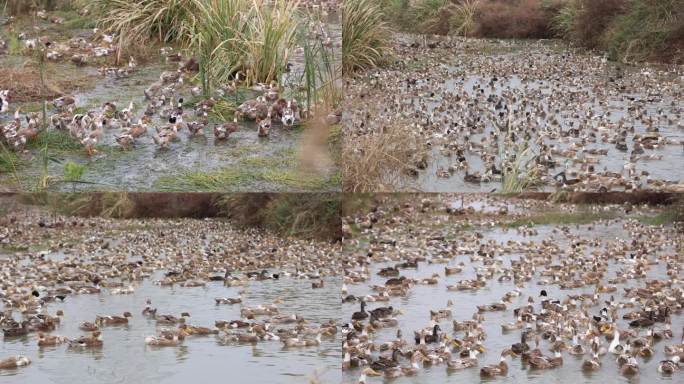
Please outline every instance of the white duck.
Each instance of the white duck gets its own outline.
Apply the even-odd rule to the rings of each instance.
[[[614,332],[614,337],[609,347],[608,351],[613,354],[619,355],[619,354],[623,353],[624,349],[624,346],[620,344],[620,339],[619,341],[620,335],[619,330],[616,328]]]

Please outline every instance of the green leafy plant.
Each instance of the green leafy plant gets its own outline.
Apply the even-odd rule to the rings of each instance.
[[[73,190],[75,191],[75,183],[81,180],[85,171],[85,166],[81,164],[78,164],[70,161],[64,164],[63,176],[63,180],[67,182],[71,182]]]

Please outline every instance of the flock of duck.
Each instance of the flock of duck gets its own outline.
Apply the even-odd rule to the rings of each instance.
[[[324,280],[336,274],[339,263],[338,249],[330,243],[280,238],[262,231],[234,229],[228,222],[219,220],[129,220],[87,219],[57,216],[32,211],[12,213],[0,219],[0,243],[15,249],[31,249],[0,257],[0,298],[1,302],[0,323],[5,340],[21,337],[35,337],[35,348],[62,346],[68,349],[87,350],[107,348],[102,336],[112,327],[125,325],[128,331],[131,318],[142,317],[156,325],[157,333],[140,340],[141,345],[156,347],[175,347],[201,336],[215,337],[218,345],[278,343],[284,348],[316,348],[324,340],[333,340],[338,332],[336,320],[312,322],[305,313],[285,313],[279,306],[284,298],[256,305],[247,305],[242,298],[249,296],[250,284],[267,281],[310,280],[310,289],[329,289]],[[161,287],[193,288],[217,284],[240,290],[237,297],[217,297],[204,305],[211,306],[240,306],[240,318],[217,319],[212,327],[192,324],[191,312],[169,313],[162,307],[155,307],[149,298],[144,308],[133,308],[118,314],[93,314],[91,319],[77,325],[83,334],[76,338],[68,338],[58,334],[65,321],[76,316],[54,308],[80,295],[98,295],[105,301],[111,295],[136,295],[136,287],[148,280]],[[31,364],[28,355],[0,356],[0,369],[13,369]],[[49,250],[37,252],[35,247],[44,247]]]
[[[684,324],[681,317],[684,295],[680,278],[683,237],[676,229],[645,225],[629,219],[595,222],[586,226],[518,227],[515,234],[487,229],[503,222],[495,211],[490,216],[470,210],[456,210],[430,198],[418,202],[398,199],[376,204],[367,213],[345,218],[346,235],[352,237],[345,246],[345,273],[343,291],[343,313],[348,322],[343,325],[343,368],[347,378],[359,383],[368,383],[375,375],[387,378],[422,375],[431,381],[443,381],[438,372],[468,375],[469,380],[476,380],[469,372],[490,378],[510,375],[512,363],[533,374],[542,375],[544,370],[561,369],[568,375],[566,364],[588,375],[608,371],[629,377],[656,371],[662,375],[680,375],[680,363],[684,357]]]
[[[246,90],[255,96],[236,107],[233,120],[214,124],[213,133],[216,140],[224,140],[245,125],[238,123],[239,119],[256,122],[256,134],[260,137],[268,137],[273,124],[291,127],[300,121],[300,111],[296,99],[281,98],[282,88],[274,81],[267,84],[260,83],[252,86],[243,83],[245,76],[236,71],[231,81],[217,88],[216,97],[202,97],[203,92],[199,86],[185,86],[189,77],[197,73],[200,65],[192,58],[185,58],[170,47],[163,47],[160,53],[167,63],[178,63],[178,69],[162,72],[157,80],[144,90],[145,105],[136,105],[131,101],[120,106],[116,101],[109,101],[100,106],[78,114],[77,96],[64,95],[52,101],[53,114],[48,117],[49,128],[63,131],[82,144],[89,156],[93,155],[106,130],[114,130],[116,144],[125,150],[132,148],[141,136],[150,135],[155,144],[162,148],[167,148],[175,141],[179,140],[179,133],[186,132],[188,137],[205,135],[205,129],[210,126],[209,114],[220,99],[236,92]],[[96,28],[88,37],[78,36],[64,42],[55,42],[47,36],[32,39],[24,32],[17,36],[29,50],[41,50],[48,60],[59,60],[71,54],[71,61],[78,65],[87,65],[91,58],[111,56],[117,51],[116,36],[107,34]],[[18,151],[23,150],[28,142],[36,138],[43,128],[43,120],[40,113],[22,113],[21,108],[15,108],[12,121],[0,126],[0,141]],[[101,75],[119,78],[128,77],[138,69],[138,62],[132,56],[126,65],[119,67],[102,66],[97,70]],[[0,89],[0,115],[11,113],[12,92]],[[40,10],[39,18],[47,20],[46,12]],[[158,116],[159,124],[152,124]],[[193,102],[188,101],[187,96],[192,96]],[[190,110],[185,110],[186,101]],[[186,93],[186,98],[182,97],[181,92]]]
[[[647,188],[672,191],[684,191],[680,170],[668,166],[684,159],[684,106],[681,102],[684,73],[680,67],[661,69],[650,67],[637,68],[608,62],[603,57],[590,55],[550,43],[486,41],[453,37],[395,35],[394,51],[401,59],[386,68],[371,70],[347,81],[346,93],[348,117],[345,132],[351,138],[381,133],[391,129],[401,129],[404,134],[415,136],[420,150],[407,166],[408,176],[434,172],[434,182],[445,183],[456,176],[468,184],[496,183],[516,169],[534,186],[587,191],[630,190]]]
[[[50,128],[65,132],[83,145],[89,157],[96,153],[96,148],[106,130],[116,130],[115,141],[124,150],[130,149],[142,135],[148,135],[148,128],[154,127],[151,136],[154,142],[162,149],[168,148],[173,142],[179,140],[179,133],[187,132],[188,137],[205,136],[205,130],[210,124],[209,114],[218,101],[212,97],[200,100],[192,106],[192,112],[184,111],[184,98],[177,95],[188,70],[197,66],[193,59],[189,59],[176,71],[166,71],[161,74],[159,80],[148,87],[144,93],[148,102],[140,115],[136,115],[133,100],[121,109],[115,102],[106,102],[100,108],[90,110],[85,113],[75,113],[76,97],[69,95],[62,96],[51,102],[56,112],[49,117]],[[285,127],[291,127],[299,121],[299,109],[296,99],[287,100],[280,97],[278,84],[273,82],[269,84],[258,84],[250,88],[259,94],[256,98],[247,100],[237,107],[233,121],[214,125],[213,130],[215,141],[227,140],[231,134],[240,130],[239,118],[256,121],[258,137],[268,137],[272,126],[275,122]],[[16,108],[13,121],[0,127],[0,141],[19,151],[23,150],[28,142],[35,139],[41,133],[42,121],[39,113],[27,113],[21,116],[21,108]],[[3,113],[8,110],[11,95],[6,91],[0,91]],[[240,83],[240,75],[236,74],[236,79],[225,87],[235,92]],[[153,125],[153,118],[158,117],[167,124]],[[193,96],[199,96],[201,91],[196,87],[190,90]],[[130,59],[129,68],[135,68],[134,60]],[[196,117],[191,121],[185,121],[191,116]]]

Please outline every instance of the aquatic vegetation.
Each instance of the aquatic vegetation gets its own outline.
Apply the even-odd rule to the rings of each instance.
[[[506,119],[505,125],[494,120],[492,122],[496,128],[498,137],[502,138],[499,144],[499,157],[501,161],[502,183],[501,188],[499,192],[505,194],[522,192],[541,185],[542,184],[539,176],[536,172],[536,168],[534,160],[535,155],[532,152],[532,144],[527,140],[522,140],[516,144],[512,138],[513,132],[518,132],[521,130],[514,126],[512,115],[509,115]]]
[[[306,110],[313,113],[320,111],[329,111],[337,107],[341,101],[343,97],[342,87],[340,85],[341,69],[336,60],[333,48],[320,39],[309,39],[307,35],[309,32],[307,28],[302,28],[300,32],[301,36],[299,40],[303,41],[304,57],[304,69],[299,83],[303,85]]]
[[[509,221],[502,223],[502,226],[508,228],[517,228],[526,226],[531,227],[549,225],[572,225],[589,224],[596,221],[614,219],[620,217],[616,212],[602,212],[590,209],[581,209],[580,212],[568,212],[554,211],[537,214],[533,214],[527,217]]]
[[[342,27],[342,69],[344,74],[350,74],[355,71],[375,67],[386,59],[386,55],[390,52],[389,48],[390,30],[384,19],[384,15],[381,6],[372,0],[345,0],[343,4]]]
[[[52,150],[68,152],[69,151],[79,151],[82,149],[82,145],[77,140],[70,136],[65,132],[57,130],[49,129],[40,132],[35,140],[29,142],[26,148],[33,149],[37,149],[49,146]]]
[[[231,191],[244,189],[245,185],[259,185],[267,182],[274,189],[290,189],[323,190],[336,189],[341,184],[338,176],[332,175],[324,176],[304,173],[293,170],[272,167],[258,168],[241,170],[243,169],[228,168],[211,171],[196,171],[186,172],[176,176],[162,176],[154,183],[154,189],[162,191],[199,191],[208,192]]]
[[[79,182],[82,178],[85,171],[85,166],[81,164],[78,164],[70,161],[64,164],[63,181],[73,183]],[[75,191],[75,184],[72,186]]]

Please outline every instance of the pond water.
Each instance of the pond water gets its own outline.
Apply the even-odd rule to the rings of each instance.
[[[414,285],[407,297],[394,297],[388,302],[369,303],[368,309],[390,306],[402,312],[396,316],[400,327],[379,329],[371,339],[376,345],[396,340],[396,330],[400,328],[408,344],[403,350],[412,349],[414,332],[430,325],[429,311],[445,308],[448,300],[453,300],[453,320],[470,320],[477,311],[475,306],[499,302],[505,293],[516,289],[512,281],[497,281],[498,274],[487,280],[486,287],[474,292],[462,291],[458,292],[448,291],[445,287],[463,279],[476,279],[475,269],[483,266],[482,262],[469,262],[471,256],[465,254],[466,250],[476,251],[478,242],[453,241],[454,250],[446,253],[452,255],[447,264],[429,262],[442,247],[426,245],[427,234],[414,234],[412,240],[408,242],[396,227],[376,230],[377,236],[391,236],[398,240],[397,247],[385,246],[385,251],[375,251],[377,259],[388,258],[393,261],[373,262],[369,267],[370,279],[362,284],[348,284],[349,295],[362,296],[371,293],[370,287],[376,285],[384,286],[387,277],[378,276],[377,272],[413,255],[426,255],[428,262],[420,262],[417,269],[401,269],[401,276],[418,279],[430,277],[434,273],[441,275],[437,285]],[[502,333],[501,324],[516,321],[510,309],[526,305],[528,296],[535,298],[535,313],[539,310],[539,291],[544,288],[548,293],[548,297],[562,300],[567,295],[594,292],[594,286],[561,290],[556,284],[541,284],[540,271],[545,268],[540,265],[531,281],[525,282],[522,295],[514,299],[506,311],[484,313],[485,320],[482,327],[488,337],[482,343],[487,351],[478,357],[480,366],[450,373],[444,364],[421,368],[416,376],[389,380],[378,377],[368,378],[368,383],[392,382],[401,383],[471,383],[484,382],[521,383],[525,382],[544,383],[590,382],[617,383],[681,382],[681,373],[676,373],[672,378],[657,373],[658,362],[666,358],[663,352],[664,345],[679,343],[684,320],[680,314],[672,317],[673,339],[656,342],[654,347],[656,354],[650,359],[639,359],[640,374],[630,378],[620,375],[615,356],[609,353],[601,357],[602,369],[587,374],[580,369],[585,356],[574,356],[564,353],[562,367],[548,370],[534,370],[522,364],[519,358],[510,359],[508,376],[485,379],[480,377],[479,368],[485,365],[498,363],[500,352],[520,340],[520,330]],[[586,256],[595,251],[606,252],[619,244],[629,244],[637,235],[624,228],[622,220],[569,227],[568,234],[550,226],[535,227],[535,232],[524,233],[499,228],[475,230],[482,234],[481,244],[489,243],[503,259],[502,267],[508,267],[513,260],[517,260],[525,253],[524,248],[533,248],[544,240],[558,246],[560,250],[568,249],[570,242],[585,241],[587,245],[583,251]],[[643,286],[646,280],[667,278],[665,262],[661,261],[649,268],[645,279],[627,280],[626,284],[617,284],[616,302],[628,300],[622,297],[623,288]],[[670,241],[664,240],[662,248],[655,247],[650,257],[653,261],[658,256],[675,254],[677,240]],[[618,276],[629,267],[609,258],[607,279]],[[445,334],[459,338],[464,336],[462,332],[454,333],[451,319],[442,319],[439,323]],[[343,383],[354,384],[360,375],[360,369],[344,370]],[[444,276],[444,266],[453,266],[462,262],[466,263],[462,273]],[[352,313],[359,310],[359,303],[345,303],[342,308],[347,322]],[[360,245],[351,248],[350,252],[365,253],[369,243],[361,241]],[[444,228],[438,229],[454,237],[473,235]],[[621,319],[616,323],[621,330],[629,329],[627,321]],[[550,356],[548,341],[542,341],[541,351]],[[589,315],[598,313],[600,306],[589,307]],[[554,254],[551,263],[558,264],[561,260]],[[609,294],[601,294],[602,300],[608,300]],[[664,323],[658,323],[655,328],[660,330]],[[619,310],[620,317],[629,309]],[[607,348],[608,343],[604,338],[601,343]],[[409,366],[405,359],[401,365]],[[404,258],[394,255],[403,254]]]
[[[596,191],[603,186],[610,190],[624,190],[627,186],[641,189],[666,188],[668,184],[681,183],[684,174],[678,165],[684,163],[684,106],[681,102],[684,68],[680,66],[630,65],[608,62],[603,57],[580,51],[555,41],[510,41],[428,37],[396,34],[393,46],[401,58],[388,67],[364,73],[351,81],[346,94],[350,101],[344,127],[352,137],[371,131],[380,131],[384,125],[402,125],[418,134],[418,147],[428,152],[427,168],[418,170],[418,176],[405,176],[398,184],[398,188],[416,189],[426,192],[482,192],[501,191],[500,175],[485,175],[492,163],[501,171],[503,158],[519,157],[518,167],[523,169],[526,161],[539,154],[542,143],[555,165],[539,167],[541,183],[535,188],[554,191],[561,183],[554,176],[565,170],[568,179],[591,176],[592,182],[569,186],[581,190]],[[633,153],[634,143],[649,135],[659,138],[658,145],[644,145],[644,151]],[[486,176],[481,183],[464,181],[466,164],[469,173]],[[621,150],[615,146],[618,139],[623,139],[629,149]],[[511,132],[515,133],[514,145],[503,140]],[[519,146],[524,143],[528,149],[525,154]],[[499,127],[504,130],[495,139]]]
[[[531,111],[538,105],[543,105],[546,112],[552,114],[552,105],[546,105],[546,99],[553,100],[561,99],[568,93],[587,96],[589,100],[581,105],[582,111],[590,110],[594,113],[606,115],[605,122],[616,124],[621,120],[630,119],[626,110],[632,106],[630,98],[644,101],[644,109],[648,114],[657,115],[659,109],[668,108],[680,114],[684,107],[678,101],[682,84],[677,75],[659,71],[655,77],[667,84],[677,84],[678,90],[666,97],[649,99],[649,94],[641,92],[618,92],[612,90],[606,93],[606,99],[597,96],[593,84],[564,84],[560,78],[550,80],[543,78],[522,80],[518,75],[496,74],[485,77],[469,75],[469,69],[453,67],[448,72],[454,77],[439,85],[437,91],[453,92],[462,91],[474,100],[481,100],[493,95],[501,96],[504,92],[520,100],[537,100],[539,104],[533,102],[522,108],[526,111]],[[415,183],[432,192],[451,192],[455,191],[486,192],[500,188],[501,184],[496,182],[478,184],[466,183],[462,178],[454,177],[446,179],[437,176],[437,170],[447,168],[453,164],[453,158],[443,156],[437,148],[431,151],[433,160],[425,171],[420,173]],[[684,176],[678,164],[684,164],[684,148],[678,144],[664,145],[653,153],[663,156],[659,159],[637,162],[635,170],[648,172],[651,179],[679,182]],[[629,160],[629,153],[617,150],[614,145],[597,142],[583,146],[588,150],[607,150],[607,154],[595,157],[596,161],[593,165],[596,169],[623,174],[624,166]],[[659,134],[678,143],[684,141],[684,127],[679,127],[674,123],[663,123],[658,125]],[[566,110],[562,110],[557,117],[562,129],[567,130],[582,123],[579,116],[573,118],[574,105],[568,103]],[[485,166],[479,154],[472,153],[465,156],[469,164],[476,170],[483,171]],[[627,142],[631,143],[635,135],[643,135],[647,133],[645,125],[637,120],[633,120],[634,131],[627,135]],[[555,145],[561,150],[572,150],[572,144],[581,140],[570,140],[558,141],[546,139],[544,144]],[[496,130],[494,124],[487,124],[483,132],[469,136],[472,142],[477,142]],[[577,168],[568,160],[561,163],[558,172],[565,168]],[[428,111],[433,113],[440,102],[428,103]],[[638,78],[642,73],[636,68],[631,68],[631,75]],[[493,87],[485,87],[495,76],[498,80]],[[532,150],[537,154],[539,147],[535,143],[531,143]],[[479,86],[483,87],[484,93],[476,94],[475,89]],[[610,69],[604,69],[605,73],[597,76],[610,76]],[[554,186],[546,185],[542,190],[555,190]],[[501,60],[515,60],[509,55],[504,55]],[[644,71],[661,69],[645,67]]]
[[[185,383],[202,378],[254,383],[303,383],[314,377],[329,383],[340,382],[340,342],[335,338],[323,338],[320,347],[286,348],[278,341],[263,341],[256,344],[220,345],[216,336],[189,336],[180,346],[159,348],[145,345],[144,337],[155,335],[160,328],[155,321],[140,315],[148,298],[160,313],[178,315],[186,310],[191,316],[186,323],[213,328],[215,320],[240,320],[240,305],[215,305],[214,297],[237,297],[241,287],[226,287],[220,282],[197,288],[166,288],[153,284],[152,280],[162,278],[164,273],[158,272],[150,279],[144,280],[131,295],[111,295],[107,293],[69,296],[63,303],[51,303],[48,310],[53,314],[61,308],[65,314],[60,326],[51,333],[74,339],[85,333],[77,328],[82,321],[94,321],[96,315],[112,315],[130,311],[133,315],[127,326],[111,326],[103,328],[103,348],[96,350],[74,350],[64,346],[38,348],[36,334],[18,338],[5,338],[0,345],[0,357],[22,354],[30,358],[33,363],[22,369],[0,371],[0,380],[4,383],[148,383],[152,381],[163,383]],[[243,297],[243,306],[254,306],[282,299],[278,307],[282,314],[298,314],[306,318],[309,326],[324,323],[339,316],[339,279],[327,277],[325,289],[311,290],[311,280],[284,279],[252,282]]]

